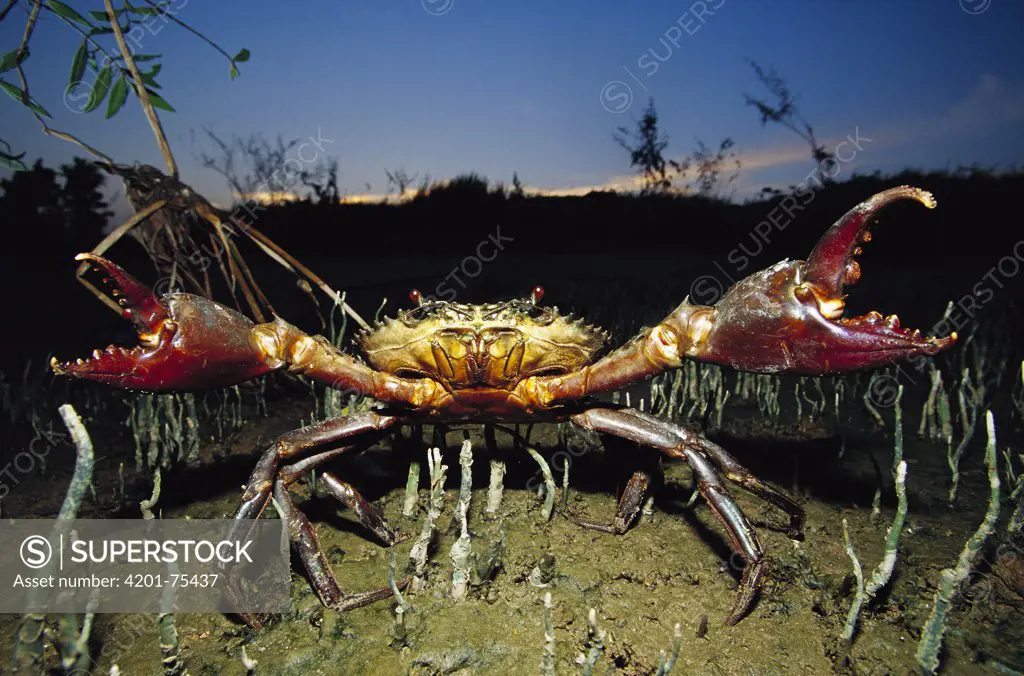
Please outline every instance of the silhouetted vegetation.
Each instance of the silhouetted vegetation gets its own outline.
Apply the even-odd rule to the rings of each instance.
[[[773,122],[791,130],[810,145],[812,159],[819,164],[835,160],[833,152],[827,149],[817,140],[813,128],[800,112],[796,104],[796,98],[785,81],[778,74],[773,67],[766,71],[753,60],[748,61],[762,84],[776,100],[774,103],[752,97],[748,94],[744,95],[747,104],[755,106],[759,112],[762,125]],[[831,177],[825,176],[824,181],[830,181]]]
[[[668,138],[663,135],[658,126],[658,115],[652,98],[633,132],[621,125],[614,137],[617,143],[630,153],[630,166],[638,170],[642,179],[641,195],[665,193],[671,191],[674,183],[688,168],[687,163],[665,158],[665,154],[668,144]]]
[[[735,170],[727,179],[727,184],[732,184],[738,176],[741,163],[733,149],[735,144],[731,138],[727,138],[720,142],[719,148],[714,152],[698,139],[696,148],[690,157],[697,175],[695,183],[700,194],[706,196],[713,196],[725,169],[727,165],[731,165]]]
[[[402,199],[405,195],[406,191],[417,181],[418,174],[414,174],[410,175],[404,168],[399,168],[392,171],[385,171],[390,193],[393,190],[396,194],[397,198]]]
[[[413,199],[402,203],[321,205],[313,210],[309,201],[267,206],[255,224],[295,256],[327,251],[352,252],[357,240],[361,251],[423,253],[445,253],[473,246],[498,224],[515,239],[516,252],[673,251],[726,256],[740,245],[766,251],[765,265],[784,257],[805,254],[829,224],[863,199],[889,187],[908,183],[934,192],[940,208],[930,211],[911,204],[897,204],[881,216],[896,227],[880,227],[877,234],[885,246],[869,247],[871,255],[909,262],[927,262],[928,257],[1007,254],[1019,237],[1003,225],[1003,213],[1011,209],[1024,185],[1024,172],[993,173],[972,168],[953,172],[901,172],[897,174],[856,175],[841,183],[794,185],[787,191],[762,195],[739,204],[710,199],[701,195],[592,192],[584,196],[542,196],[503,191],[472,172],[419,191]]]
[[[691,155],[676,159],[666,157],[669,140],[659,128],[659,119],[653,98],[649,98],[648,105],[633,131],[621,125],[612,138],[630,154],[630,166],[639,172],[641,179],[640,195],[661,195],[695,191],[705,197],[715,197],[719,181],[727,165],[733,165],[736,170],[726,181],[731,184],[737,176],[741,164],[734,150],[734,141],[727,137],[720,142],[717,151],[712,151],[701,139],[696,139],[697,146]],[[692,172],[697,176],[690,185],[677,185]]]
[[[302,194],[300,186],[310,190],[305,194],[306,200],[325,204],[336,203],[339,197],[337,159],[323,158],[317,153],[313,162],[297,161],[290,152],[300,144],[301,139],[284,140],[279,134],[273,142],[267,140],[262,134],[254,133],[246,137],[233,135],[230,140],[224,140],[212,131],[203,129],[207,137],[214,145],[216,152],[200,151],[196,157],[204,167],[212,170],[224,177],[235,197],[242,200],[254,197],[264,201],[271,201]]]
[[[95,164],[76,157],[71,164],[64,164],[56,171],[43,165],[42,160],[37,160],[30,170],[14,172],[8,179],[0,179],[0,212],[11,230],[16,230],[16,236],[9,241],[17,246],[4,247],[7,255],[34,256],[90,249],[103,235],[103,229],[111,215],[102,192],[105,177]]]

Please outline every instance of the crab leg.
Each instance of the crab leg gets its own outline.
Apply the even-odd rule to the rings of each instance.
[[[733,548],[746,561],[737,597],[726,624],[734,625],[748,613],[763,583],[767,559],[756,531],[733,500],[718,475],[716,469],[699,444],[689,441],[684,430],[676,430],[672,423],[654,418],[650,419],[638,417],[629,410],[596,407],[572,416],[571,420],[584,428],[615,435],[660,450],[670,457],[686,460],[694,471],[700,491],[730,537]]]
[[[699,442],[703,451],[707,454],[726,478],[787,513],[791,520],[786,530],[787,536],[795,540],[802,540],[805,515],[803,508],[792,499],[761,480],[744,467],[730,454],[721,447],[706,439],[700,437]]]
[[[787,535],[792,539],[802,539],[802,532],[805,516],[803,508],[791,498],[772,486],[764,482],[748,470],[733,456],[720,446],[700,435],[695,434],[680,426],[636,409],[620,409],[625,414],[630,415],[651,425],[664,426],[678,439],[679,443],[698,447],[729,480],[785,512],[790,516],[790,523],[787,528]]]
[[[670,369],[679,368],[694,346],[699,345],[706,337],[711,328],[714,311],[711,307],[693,305],[685,301],[660,323],[635,338],[625,345],[591,365],[565,375],[524,380],[519,386],[525,390],[522,396],[529,401],[537,401],[541,406],[571,402],[596,394],[616,391]]]
[[[390,588],[352,595],[345,595],[328,566],[310,522],[293,503],[287,488],[300,477],[321,463],[349,452],[365,448],[385,435],[386,431],[402,420],[397,417],[383,415],[372,410],[342,418],[337,418],[284,434],[271,444],[262,455],[247,484],[229,538],[241,538],[246,522],[260,517],[270,501],[271,490],[288,523],[289,533],[318,595],[327,606],[338,611],[353,608],[389,596]],[[352,487],[339,481],[332,474],[325,474],[325,484],[333,495],[352,508],[359,520],[387,544],[393,544],[397,537],[378,510],[371,505]],[[309,456],[279,469],[281,462],[295,457],[306,451],[335,442],[351,442],[346,445]],[[262,621],[257,617],[243,616],[246,622],[254,626]]]
[[[623,534],[627,532],[636,519],[646,499],[651,492],[651,476],[645,471],[636,471],[631,477],[618,501],[615,518],[612,525],[608,525],[579,519],[570,515],[570,520],[582,527],[608,533]]]
[[[289,432],[279,437],[267,447],[252,472],[243,492],[242,503],[234,517],[238,523],[259,518],[266,508],[281,461],[293,458],[305,451],[332,443],[358,441],[328,452],[331,456],[320,458],[322,454],[315,456],[316,464],[356,448],[364,448],[383,436],[386,431],[401,421],[397,417],[381,415],[375,411],[369,411],[340,418],[336,418]],[[289,484],[315,465],[307,465],[298,470],[292,469]],[[231,536],[238,534],[232,531]]]
[[[621,409],[621,412],[654,425],[668,426],[670,432],[678,438],[680,444],[696,446],[713,462],[718,470],[729,480],[787,513],[791,519],[785,532],[793,540],[802,540],[805,512],[797,502],[777,489],[763,481],[747,469],[732,455],[720,446],[679,426],[636,409]],[[571,520],[581,526],[611,533],[622,534],[628,530],[651,489],[649,475],[645,478],[640,476],[644,472],[636,472],[630,480],[620,499],[615,521],[613,526],[582,521],[570,516]]]
[[[287,522],[292,543],[297,550],[317,594],[323,604],[333,610],[340,612],[360,607],[391,596],[393,591],[388,587],[361,593],[347,594],[341,588],[327,561],[313,527],[309,520],[294,504],[284,481],[278,478],[274,487],[274,498],[283,512],[282,517]],[[407,579],[397,584],[400,588],[409,584]]]
[[[399,539],[398,534],[388,524],[382,512],[366,499],[351,484],[341,481],[332,472],[323,472],[322,477],[322,484],[333,497],[351,509],[363,526],[379,537],[384,544],[389,546],[395,544]],[[286,466],[280,469],[278,476],[286,486],[290,486],[302,476],[321,464],[349,451],[354,447],[342,447],[317,454]],[[358,450],[365,450],[367,444],[363,444]]]
[[[323,472],[322,481],[328,492],[338,500],[350,508],[363,525],[389,546],[397,542],[399,538],[398,534],[390,527],[381,511],[362,496],[351,484],[341,481],[331,472]]]

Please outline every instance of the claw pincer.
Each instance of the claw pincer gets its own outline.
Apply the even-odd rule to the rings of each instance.
[[[921,355],[933,355],[955,343],[956,333],[944,338],[923,336],[920,331],[902,327],[894,314],[885,319],[876,310],[859,317],[843,318],[845,288],[858,282],[862,271],[855,257],[872,237],[868,226],[882,208],[899,200],[914,200],[931,209],[937,205],[931,193],[909,186],[900,186],[876,194],[848,211],[822,236],[805,261],[786,260],[739,281],[714,308],[714,326],[697,358],[752,372],[820,375],[876,368]]]
[[[236,384],[270,371],[253,333],[254,323],[243,315],[203,297],[184,293],[174,293],[158,297],[147,287],[111,261],[89,254],[81,254],[77,258],[91,263],[106,275],[104,279],[122,307],[124,316],[135,324],[141,344],[130,349],[112,346],[103,351],[94,351],[92,358],[66,362],[50,361],[55,373],[106,383],[119,388],[156,391],[185,391],[221,387]]]

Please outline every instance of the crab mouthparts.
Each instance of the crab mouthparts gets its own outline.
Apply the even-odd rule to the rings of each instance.
[[[60,362],[55,358],[51,358],[51,368],[58,374],[82,377],[124,374],[136,369],[146,357],[156,352],[162,344],[173,336],[176,327],[165,304],[148,288],[111,261],[92,254],[83,253],[76,256],[76,260],[89,261],[95,270],[104,274],[103,280],[123,310],[122,315],[136,326],[140,345],[128,348],[111,345],[104,350],[93,350],[91,358]]]
[[[821,238],[805,262],[804,275],[822,316],[865,337],[879,339],[879,347],[894,348],[904,347],[933,354],[953,344],[958,339],[955,331],[945,338],[925,337],[920,330],[903,329],[896,314],[885,316],[873,310],[864,315],[848,318],[843,316],[845,305],[843,292],[846,286],[854,285],[861,277],[861,267],[855,257],[862,252],[862,245],[872,240],[869,225],[881,208],[895,201],[907,199],[914,200],[929,208],[935,208],[937,203],[931,193],[909,186],[900,186],[877,194],[853,208],[835,223]]]

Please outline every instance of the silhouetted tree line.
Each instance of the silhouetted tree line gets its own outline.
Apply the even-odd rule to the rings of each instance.
[[[931,211],[914,204],[896,204],[881,215],[895,227],[883,225],[876,233],[884,243],[873,255],[894,259],[1007,253],[1021,236],[1007,219],[1024,187],[1024,174],[967,168],[956,171],[856,175],[842,182],[806,182],[783,191],[773,190],[739,204],[701,194],[593,192],[584,196],[541,196],[524,193],[517,175],[510,188],[469,172],[447,182],[421,186],[409,201],[368,204],[337,203],[335,197],[269,205],[257,212],[254,224],[295,256],[334,250],[344,254],[400,252],[450,253],[454,248],[472,246],[498,226],[514,239],[516,252],[675,251],[730,256],[735,261],[767,251],[783,257],[804,255],[831,222],[871,194],[906,182],[934,192],[940,207]],[[111,214],[101,191],[105,176],[94,164],[78,158],[54,171],[37,161],[33,167],[0,181],[0,212],[7,227],[4,256],[65,259],[96,245]]]
[[[503,232],[515,238],[516,252],[679,251],[738,258],[767,251],[779,254],[769,260],[805,255],[824,230],[847,210],[874,193],[905,183],[933,191],[940,205],[933,211],[914,203],[896,204],[884,211],[876,235],[881,244],[870,247],[876,257],[926,262],[926,256],[993,255],[1007,253],[1022,235],[1007,219],[1024,187],[1024,173],[965,169],[957,171],[926,172],[906,171],[892,175],[855,175],[845,181],[809,182],[783,191],[768,191],[742,204],[696,195],[597,192],[575,197],[534,196],[492,185],[474,173],[420,191],[407,202],[371,204],[325,204],[309,200],[268,206],[257,214],[255,225],[296,256],[333,251],[348,255],[395,252],[451,253],[453,249],[471,247],[499,224]]]
[[[37,160],[30,169],[13,173],[10,178],[0,179],[0,209],[5,225],[3,255],[21,257],[62,256],[92,249],[103,236],[104,229],[112,215],[101,190],[106,176],[96,165],[81,158],[75,158],[71,164],[63,164],[58,171],[44,166],[42,160]]]
[[[74,254],[92,249],[102,238],[111,214],[102,191],[106,176],[94,163],[76,157],[71,163],[52,170],[39,159],[30,167],[0,181],[0,221],[3,227],[3,243],[0,247],[0,285],[4,289],[0,309],[6,327],[3,353],[0,357],[0,369],[28,355],[42,356],[42,346],[59,346],[76,338],[90,315],[112,314],[98,305],[87,291],[74,281]]]

